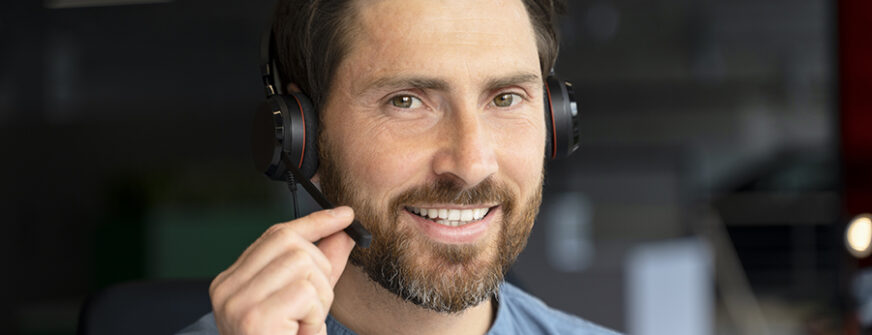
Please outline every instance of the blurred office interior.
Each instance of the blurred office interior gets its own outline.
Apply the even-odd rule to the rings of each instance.
[[[553,306],[623,332],[644,334],[861,334],[872,322],[872,282],[864,276],[872,262],[847,253],[844,235],[848,220],[872,209],[872,123],[870,106],[872,6],[862,0],[737,0],[572,0],[561,24],[562,44],[556,73],[574,84],[583,120],[582,148],[570,158],[548,163],[543,207],[528,246],[511,272],[512,280]],[[73,334],[82,304],[92,293],[122,282],[211,278],[225,268],[270,224],[287,220],[292,213],[286,186],[268,180],[254,169],[249,154],[249,118],[263,97],[258,68],[259,43],[275,0],[43,0],[0,3],[0,136],[4,163],[0,165],[0,253],[4,258],[0,296],[0,334]]]

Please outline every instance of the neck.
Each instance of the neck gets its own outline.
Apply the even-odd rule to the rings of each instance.
[[[425,309],[403,300],[369,279],[361,269],[349,264],[334,288],[335,296],[331,309],[331,315],[338,321],[359,335],[382,334],[407,334],[412,330],[417,334],[485,334],[490,327],[495,317],[493,305],[495,301],[491,299],[458,313],[447,314]]]

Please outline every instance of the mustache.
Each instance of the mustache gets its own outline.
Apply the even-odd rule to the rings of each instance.
[[[507,186],[489,177],[478,184],[470,188],[466,188],[458,182],[446,179],[438,179],[427,185],[417,186],[405,191],[399,195],[392,201],[391,208],[397,208],[402,205],[413,203],[435,203],[465,205],[473,205],[486,203],[490,204],[492,203],[509,204],[514,196]]]

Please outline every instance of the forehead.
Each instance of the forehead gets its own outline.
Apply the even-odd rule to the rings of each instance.
[[[393,75],[426,75],[447,77],[447,81],[490,77],[504,73],[539,72],[539,62],[534,33],[523,4],[520,0],[493,0],[479,1],[457,0],[361,0],[356,2],[356,20],[349,52],[338,70],[350,76],[352,86],[365,85],[367,79]]]

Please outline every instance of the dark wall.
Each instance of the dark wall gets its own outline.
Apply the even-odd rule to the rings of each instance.
[[[257,65],[257,46],[272,2],[188,1],[126,6],[50,9],[37,0],[3,4],[0,37],[0,135],[4,160],[1,245],[7,264],[0,306],[0,333],[50,333],[73,329],[78,305],[88,293],[108,284],[126,280],[154,277],[149,234],[157,208],[191,208],[207,213],[224,206],[268,208],[268,184],[252,169],[248,153],[249,115],[262,98]]]

